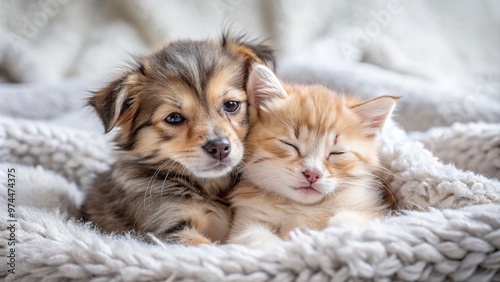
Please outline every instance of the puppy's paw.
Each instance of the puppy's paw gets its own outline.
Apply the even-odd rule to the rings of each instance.
[[[201,235],[198,236],[188,237],[186,237],[181,239],[181,243],[188,245],[197,246],[204,244],[210,244],[214,243],[207,238]]]

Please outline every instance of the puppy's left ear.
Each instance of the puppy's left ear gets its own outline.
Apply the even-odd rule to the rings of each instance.
[[[99,91],[93,93],[94,95],[88,99],[88,105],[92,106],[101,120],[106,133],[110,132],[117,124],[120,117],[130,106],[131,101],[123,85],[125,80],[127,79],[127,75],[114,81]]]
[[[261,43],[246,41],[243,36],[238,37],[234,37],[227,33],[222,35],[222,46],[227,49],[234,54],[242,56],[246,59],[247,69],[249,69],[254,64],[258,64],[265,65],[273,71],[275,71],[275,50],[265,43]]]

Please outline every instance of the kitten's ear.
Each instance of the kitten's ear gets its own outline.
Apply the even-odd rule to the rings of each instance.
[[[254,65],[249,75],[247,83],[247,92],[251,105],[260,109],[265,110],[271,108],[279,102],[285,100],[288,96],[280,81],[270,69],[263,65]]]
[[[93,92],[94,95],[88,99],[88,105],[92,106],[101,120],[103,124],[106,133],[110,132],[116,125],[120,116],[131,106],[131,99],[128,95],[123,86],[125,80],[128,77],[126,76],[114,81],[102,89],[96,92]]]
[[[359,104],[350,107],[361,117],[366,134],[370,136],[376,135],[383,126],[388,117],[389,117],[394,109],[396,102],[399,98],[394,96],[381,96],[363,102]]]

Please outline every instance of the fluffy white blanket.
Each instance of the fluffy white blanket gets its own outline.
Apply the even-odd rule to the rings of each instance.
[[[388,24],[364,46],[355,46],[354,58],[346,60],[345,43],[353,42],[344,35],[364,28],[383,11],[389,11],[390,2],[346,4],[331,0],[331,15],[320,8],[307,8],[298,3],[274,5],[266,1],[256,2],[267,11],[273,11],[283,16],[256,23],[246,15],[260,16],[259,8],[248,2],[222,1],[212,4],[176,2],[170,5],[148,1],[86,2],[54,1],[4,2],[0,8],[1,17],[10,19],[0,27],[0,70],[1,80],[25,83],[0,85],[0,207],[0,254],[7,262],[0,264],[0,276],[8,281],[109,280],[145,281],[255,281],[440,280],[479,281],[500,280],[500,95],[498,91],[497,70],[476,62],[471,68],[447,49],[454,41],[434,32],[436,25],[410,26],[416,16],[405,11],[419,10],[429,14],[446,13],[447,8],[434,4],[405,4],[401,13],[391,14],[394,24]],[[388,180],[401,212],[362,229],[345,226],[317,232],[294,233],[291,240],[278,245],[273,251],[266,253],[235,245],[190,247],[177,245],[147,244],[130,235],[122,236],[103,234],[73,219],[95,173],[106,171],[113,162],[110,137],[104,136],[97,120],[88,110],[82,108],[84,96],[101,85],[104,79],[95,77],[121,58],[116,50],[136,51],[155,44],[155,40],[185,37],[201,26],[199,22],[208,21],[207,26],[220,26],[219,22],[209,21],[211,8],[217,17],[238,17],[251,28],[276,31],[274,41],[284,52],[279,62],[281,76],[286,80],[305,83],[319,82],[335,89],[367,97],[388,93],[403,97],[394,123],[388,124],[382,135],[381,159],[392,176]],[[405,16],[405,30],[428,36],[429,48],[439,60],[422,63],[410,55],[412,45],[400,40],[402,34],[395,28]],[[15,208],[9,212],[8,170],[15,168]],[[289,14],[315,17],[319,21],[305,29]],[[487,24],[491,1],[482,6],[474,6],[475,11],[483,11],[481,24]],[[39,11],[45,11],[49,18],[42,27],[35,24]],[[344,14],[355,10],[365,16],[349,22]],[[24,24],[37,26],[37,32],[31,36],[22,30]],[[12,22],[28,12],[32,13],[15,29]],[[498,24],[484,33],[500,34]],[[320,33],[332,25],[333,18],[340,24],[325,33]],[[438,66],[451,62],[454,71]],[[16,265],[9,264],[13,253]],[[480,56],[475,56],[476,61],[485,63]],[[196,31],[194,37],[207,33]],[[14,235],[16,245],[9,244]],[[91,23],[83,19],[95,17]],[[430,15],[425,22],[433,22]],[[490,58],[499,58],[495,52]]]

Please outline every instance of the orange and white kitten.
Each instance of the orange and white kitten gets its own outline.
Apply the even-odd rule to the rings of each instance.
[[[392,111],[398,98],[390,96],[382,96],[366,101],[340,96],[322,86],[316,85],[310,86],[281,84],[271,70],[264,66],[256,65],[250,74],[247,86],[247,93],[251,104],[250,113],[251,129],[245,144],[246,152],[242,181],[236,186],[230,197],[234,211],[234,220],[228,243],[237,243],[264,249],[272,248],[278,240],[287,239],[289,232],[297,228],[319,230],[332,225],[347,224],[362,226],[377,218],[382,218],[388,210],[383,201],[383,191],[374,173],[379,164],[378,156],[377,135]]]

